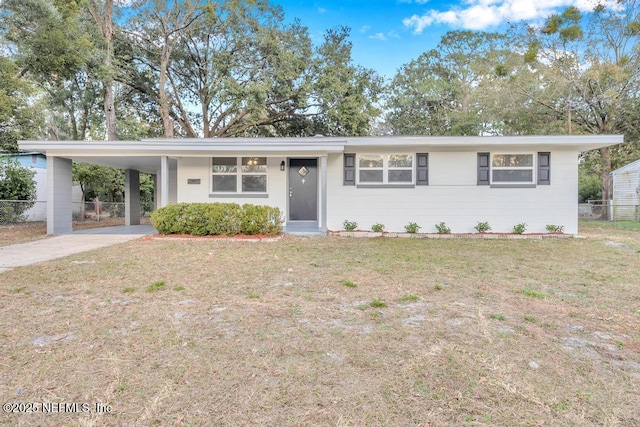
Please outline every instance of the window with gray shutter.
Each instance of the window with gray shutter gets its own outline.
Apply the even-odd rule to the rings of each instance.
[[[538,172],[537,185],[550,185],[550,152],[538,152]]]
[[[428,174],[428,153],[417,153],[416,158],[417,156],[416,179],[416,185],[429,185]]]
[[[355,153],[344,153],[344,176],[343,185],[356,185],[356,176]]]
[[[477,168],[478,169],[477,174],[477,185],[490,185],[490,153],[478,153]]]

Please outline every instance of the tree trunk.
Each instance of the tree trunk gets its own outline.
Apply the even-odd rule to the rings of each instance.
[[[117,140],[115,106],[113,94],[112,62],[113,52],[113,24],[112,20],[113,14],[113,0],[105,0],[104,28],[105,46],[105,53],[104,64],[107,75],[103,81],[104,91],[104,109],[106,121],[107,140]]]
[[[169,45],[170,41],[166,38],[162,51],[160,65],[158,92],[159,113],[161,117],[163,128],[164,137],[169,138],[173,138],[174,134],[174,125],[170,115],[170,103],[166,88],[168,66],[171,49]]]
[[[91,0],[89,11],[100,30],[104,38],[104,44],[105,42],[103,63],[105,76],[102,80],[104,99],[104,105],[106,136],[107,140],[117,140],[115,106],[113,95],[113,63],[113,12],[114,0],[105,0],[104,7],[104,13],[100,13],[101,7],[95,0]]]

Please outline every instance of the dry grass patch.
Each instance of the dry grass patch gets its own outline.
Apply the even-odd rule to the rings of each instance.
[[[9,414],[4,419],[8,425],[528,425],[600,426],[640,424],[640,301],[638,292],[639,248],[610,247],[599,240],[470,240],[303,238],[286,237],[274,243],[160,240],[142,240],[0,274],[0,357],[3,374],[0,390],[1,402],[99,402],[112,406],[110,414]],[[544,299],[524,294],[525,289],[545,294]]]
[[[13,244],[22,243],[46,237],[46,222],[26,222],[22,223],[7,225],[0,225],[0,246],[5,246]]]
[[[11,225],[0,225],[0,246],[4,246],[13,244],[22,243],[48,237],[47,232],[46,222],[38,221],[13,224]],[[74,221],[72,225],[74,231],[88,229],[115,226],[120,226],[125,224],[125,219],[117,217],[115,218],[106,218],[99,221],[92,220],[80,221]],[[149,218],[143,217],[140,224],[149,224]]]

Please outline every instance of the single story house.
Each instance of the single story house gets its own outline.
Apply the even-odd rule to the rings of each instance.
[[[612,214],[611,218],[616,221],[640,221],[640,159],[611,172],[613,192]]]
[[[435,232],[435,224],[443,222],[455,233],[473,232],[477,222],[488,222],[494,232],[510,232],[515,224],[527,223],[527,232],[544,232],[547,224],[563,226],[566,233],[576,234],[578,230],[578,158],[580,152],[622,143],[621,135],[563,136],[471,137],[336,137],[278,138],[153,139],[138,141],[20,141],[21,149],[46,153],[49,172],[53,175],[48,184],[48,233],[66,233],[71,231],[71,160],[115,167],[125,170],[126,224],[139,224],[139,171],[154,174],[156,178],[156,201],[158,208],[176,202],[229,202],[263,204],[279,207],[285,216],[286,231],[323,232],[342,229],[345,220],[356,222],[359,229],[369,229],[373,223],[382,223],[387,231],[402,231],[409,222],[416,222],[423,232]]]

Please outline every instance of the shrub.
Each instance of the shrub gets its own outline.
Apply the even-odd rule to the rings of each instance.
[[[383,224],[377,223],[375,224],[373,224],[371,228],[373,232],[383,232],[385,227]]]
[[[343,224],[344,227],[346,231],[352,231],[356,230],[357,226],[357,223],[353,221],[345,220]]]
[[[550,224],[548,225],[546,225],[546,230],[551,233],[562,233],[564,230],[564,226],[560,225],[556,225]]]
[[[480,233],[484,233],[492,229],[488,222],[478,222],[476,226],[474,228]]]
[[[8,223],[21,221],[25,219],[24,212],[33,207],[36,196],[36,184],[34,178],[35,172],[29,168],[21,166],[17,160],[3,157],[0,157],[0,200],[15,201],[20,201],[20,202],[8,204],[0,204],[0,217],[3,223]]]
[[[523,234],[526,230],[526,223],[518,223],[520,224],[516,224],[513,228],[513,233],[518,234]]]
[[[414,234],[418,232],[421,227],[418,224],[414,222],[410,222],[409,224],[405,225],[405,227],[404,227],[407,233],[409,233]]]
[[[151,213],[151,224],[162,234],[186,234],[199,236],[210,235],[231,235],[242,234],[253,235],[257,234],[274,235],[282,231],[283,220],[279,209],[275,207],[247,204],[241,205],[234,203],[178,203],[161,208]]]
[[[451,233],[451,229],[450,228],[446,226],[445,222],[440,222],[440,223],[435,225],[436,231],[437,229],[438,234],[449,234]]]

